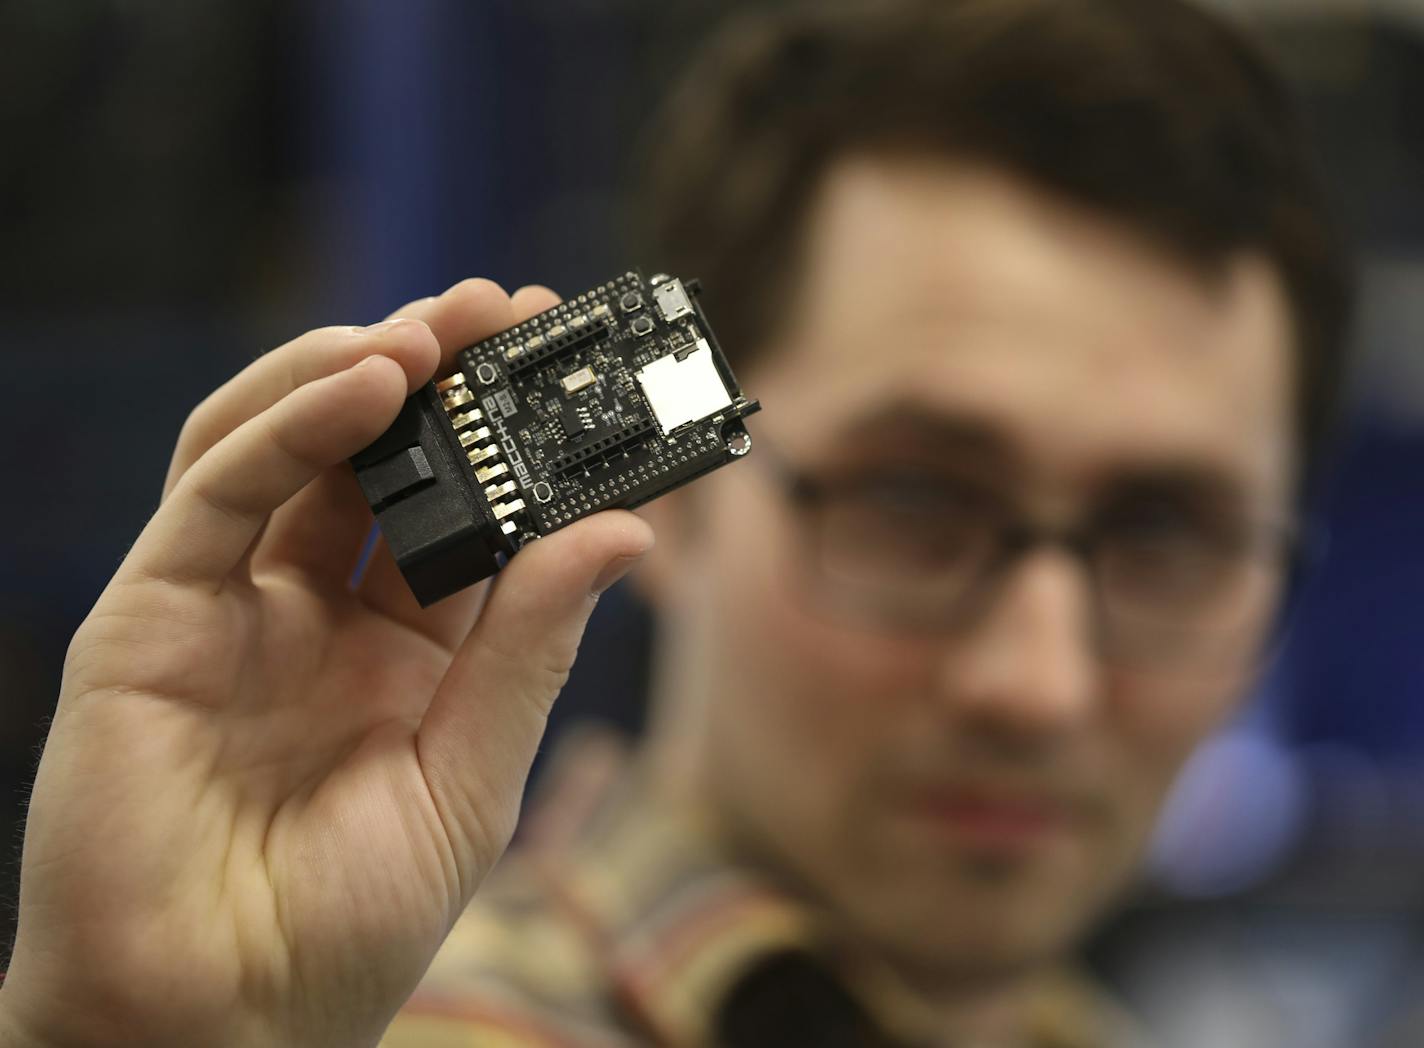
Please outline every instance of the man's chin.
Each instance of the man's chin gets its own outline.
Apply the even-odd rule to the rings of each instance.
[[[942,906],[908,921],[904,915],[868,915],[867,930],[887,960],[919,981],[929,980],[953,987],[965,987],[1020,979],[1061,964],[1077,944],[1090,923],[1085,915],[1044,914],[1036,924],[997,906],[987,909],[964,906]],[[938,929],[935,934],[926,934],[926,928]]]
[[[1058,964],[1076,946],[1116,895],[1111,886],[1083,883],[1083,869],[1039,855],[1025,855],[996,850],[965,849],[918,870],[905,866],[857,887],[841,886],[843,911],[887,954],[922,971],[938,973],[956,982],[1017,977],[1035,969]]]

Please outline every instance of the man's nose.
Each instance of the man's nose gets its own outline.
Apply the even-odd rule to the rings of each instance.
[[[1102,682],[1092,586],[1084,565],[1064,550],[1042,547],[1029,551],[1009,569],[977,618],[945,645],[937,686],[942,707],[955,718],[972,719],[1006,737],[1025,742],[1062,734],[1081,724],[1093,711]]]

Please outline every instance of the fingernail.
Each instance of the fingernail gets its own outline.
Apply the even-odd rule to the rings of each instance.
[[[394,318],[367,326],[365,330],[369,333],[376,333],[388,330],[407,322],[405,318]]]
[[[597,576],[591,588],[594,595],[600,595],[626,575],[642,558],[642,554],[621,556],[608,563]]]

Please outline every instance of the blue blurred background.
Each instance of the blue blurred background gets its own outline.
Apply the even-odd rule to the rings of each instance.
[[[635,0],[209,0],[201,4],[83,0],[0,1],[0,345],[3,349],[0,546],[0,940],[9,941],[24,798],[54,699],[66,642],[154,505],[170,446],[189,408],[263,349],[317,324],[366,322],[469,274],[575,292],[633,264],[654,272],[659,260],[632,257],[625,235],[647,116],[728,2]],[[1349,423],[1338,470],[1321,507],[1331,534],[1330,559],[1312,580],[1283,654],[1245,716],[1192,763],[1163,821],[1149,885],[1095,941],[1089,957],[1174,1046],[1424,1044],[1424,932],[1424,447],[1424,5],[1414,0],[1218,0],[1246,16],[1289,73],[1315,127],[1339,207],[1360,248],[1364,294]],[[625,592],[602,606],[555,725],[591,716],[637,731],[650,624]]]

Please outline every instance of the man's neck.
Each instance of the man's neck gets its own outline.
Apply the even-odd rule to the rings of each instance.
[[[904,1027],[903,1034],[914,1041],[956,1048],[1020,1048],[1031,1043],[1030,1020],[1034,992],[1043,977],[1041,973],[967,979],[955,974],[931,971],[907,961],[896,962],[871,948],[863,949],[847,976],[867,993],[885,1014],[899,1017]]]
[[[972,977],[905,958],[892,957],[862,937],[836,934],[837,920],[773,864],[737,838],[727,819],[718,817],[714,793],[702,780],[699,751],[687,732],[653,730],[639,749],[647,787],[662,802],[698,812],[700,823],[718,836],[711,843],[736,863],[782,887],[788,895],[821,914],[819,922],[828,929],[830,941],[840,940],[837,966],[849,983],[868,997],[876,1012],[904,1018],[902,1035],[917,1042],[965,1048],[1018,1048],[1029,1043],[1028,1019],[1034,993],[1046,976],[1041,969]]]

